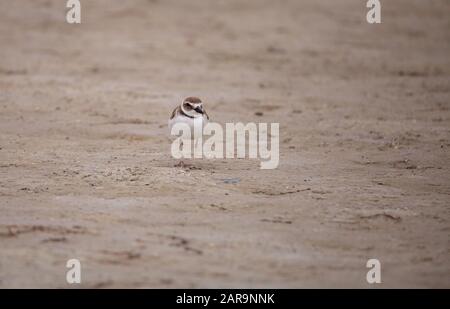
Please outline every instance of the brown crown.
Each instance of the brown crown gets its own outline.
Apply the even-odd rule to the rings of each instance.
[[[202,101],[197,97],[189,97],[185,99],[184,102],[194,103],[194,104],[198,103],[202,103]]]

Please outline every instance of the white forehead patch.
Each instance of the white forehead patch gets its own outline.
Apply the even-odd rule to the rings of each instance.
[[[194,108],[195,108],[202,105],[202,103],[192,103],[188,101],[186,101],[184,102],[189,104]]]

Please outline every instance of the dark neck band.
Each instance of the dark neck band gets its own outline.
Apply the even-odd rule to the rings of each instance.
[[[182,108],[180,108],[181,113],[185,116],[190,118],[194,118],[194,116],[189,115],[184,112]]]

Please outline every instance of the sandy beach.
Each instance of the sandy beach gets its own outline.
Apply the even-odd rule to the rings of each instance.
[[[365,1],[351,0],[222,1],[102,0],[82,1],[82,24],[67,24],[65,1],[47,0],[0,1],[0,288],[450,288],[450,0],[408,0],[382,1],[382,24],[367,24]],[[213,122],[276,122],[280,124],[280,162],[277,169],[261,170],[257,159],[189,160],[189,166],[177,167],[178,160],[171,157],[167,121],[173,109],[187,96],[199,96]],[[82,266],[82,284],[70,286],[66,281],[66,260],[78,258]],[[366,262],[373,257],[381,262],[382,284],[370,285],[366,280]]]

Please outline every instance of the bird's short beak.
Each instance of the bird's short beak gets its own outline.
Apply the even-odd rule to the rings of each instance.
[[[205,113],[203,111],[203,108],[201,107],[196,107],[194,110],[199,113],[201,114]]]

